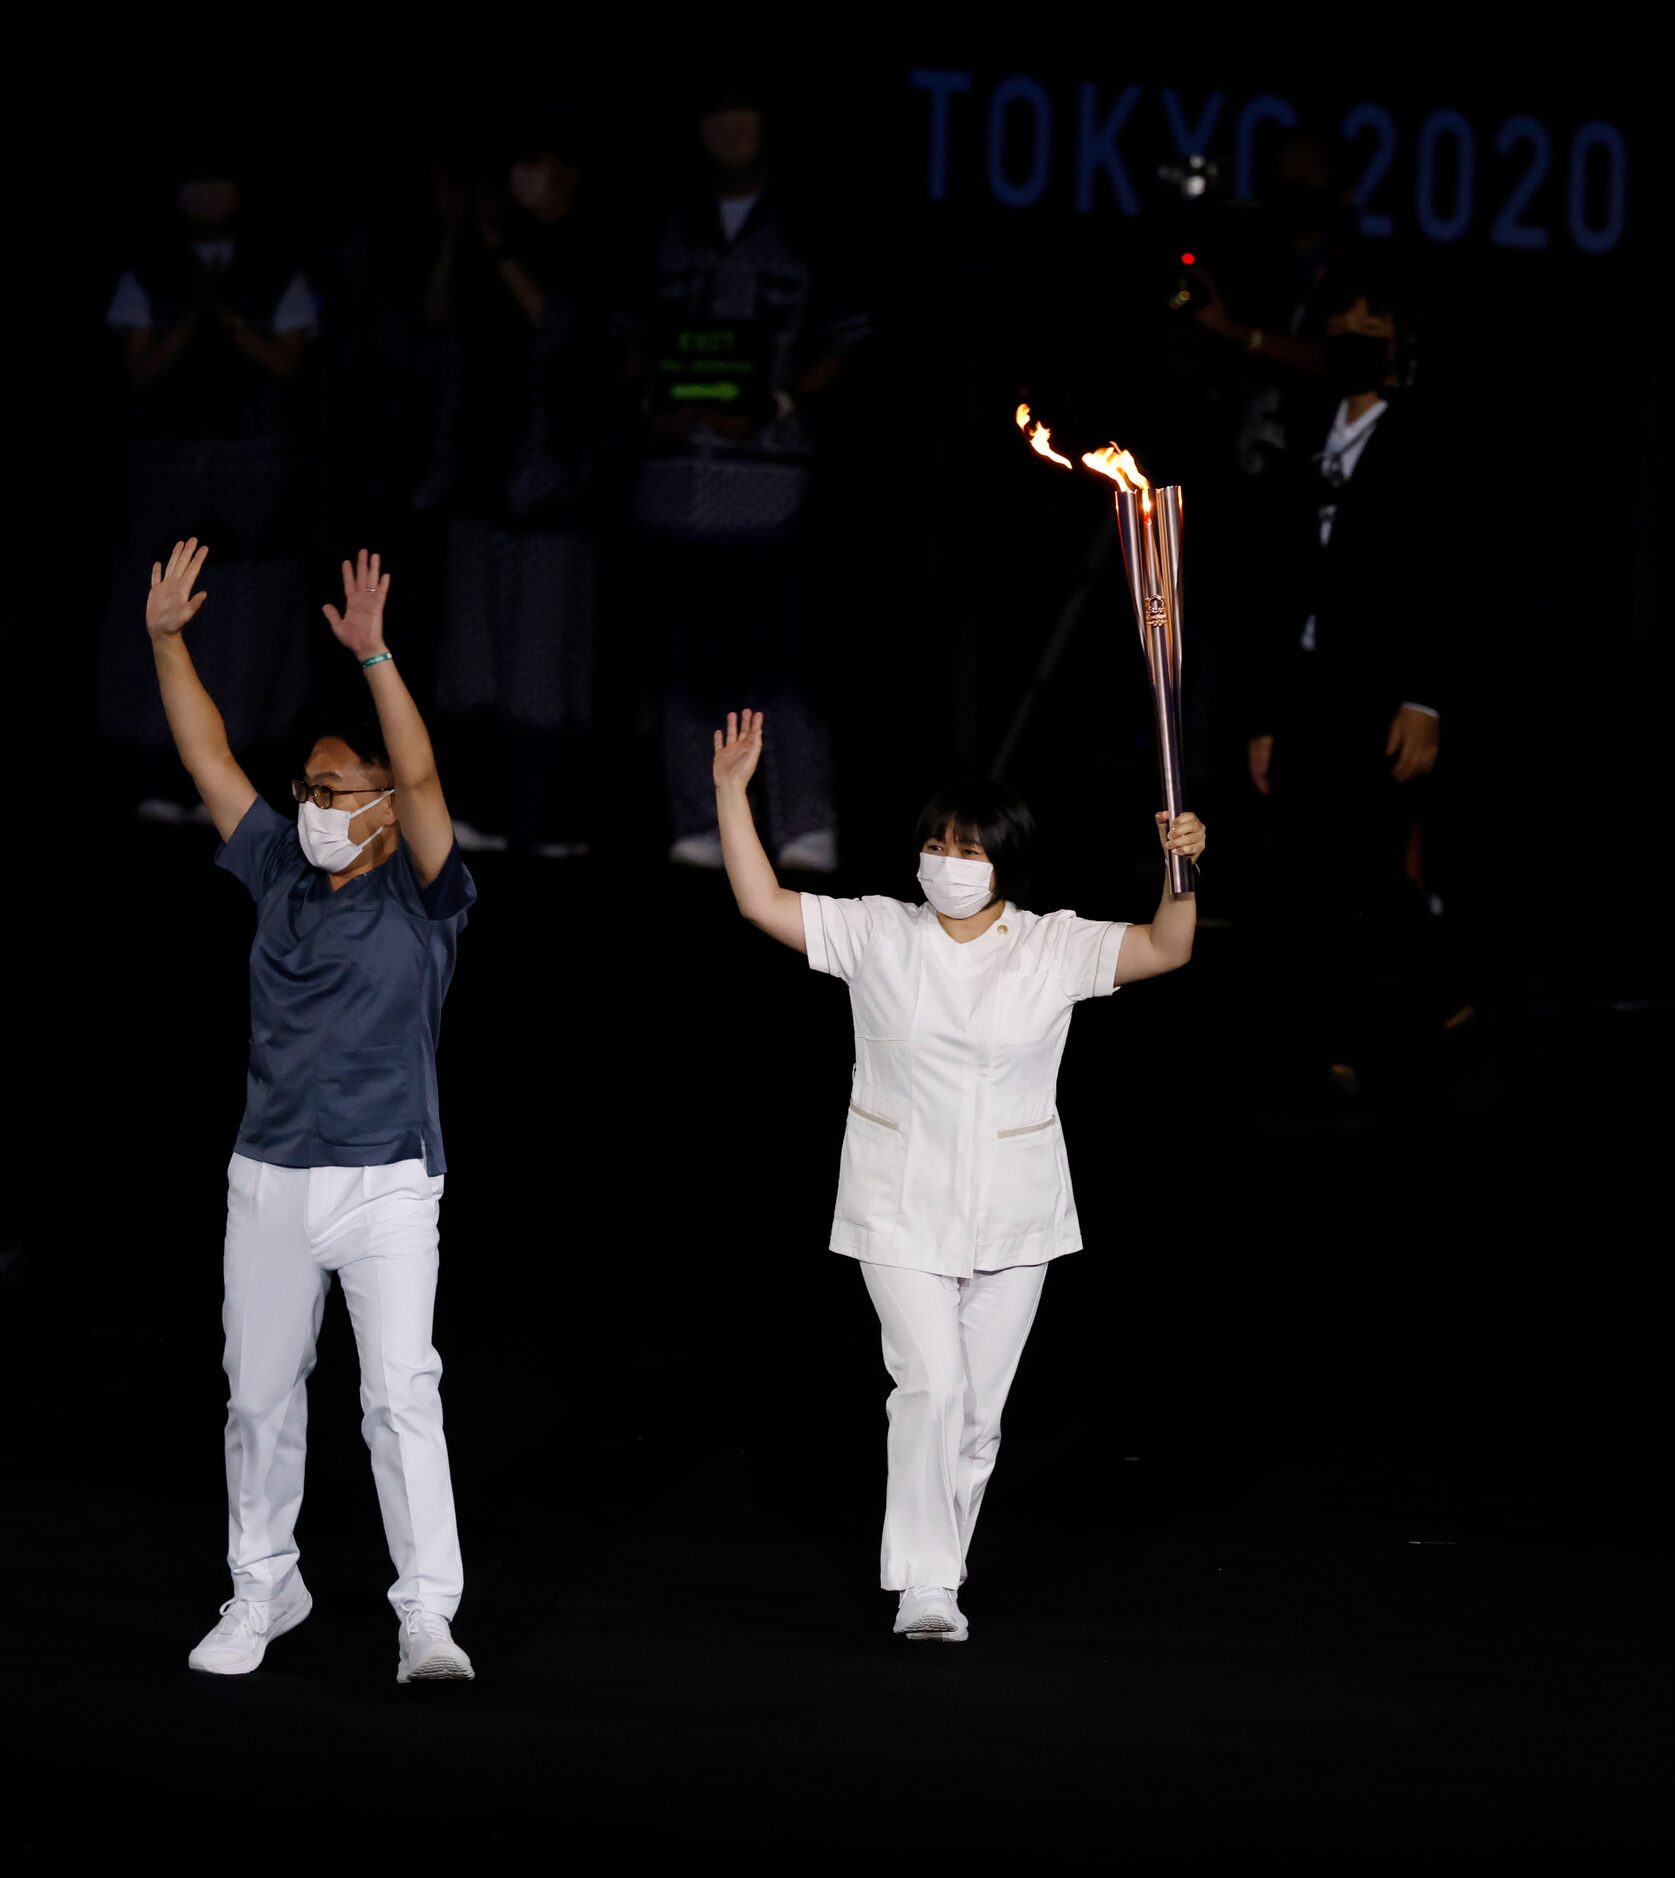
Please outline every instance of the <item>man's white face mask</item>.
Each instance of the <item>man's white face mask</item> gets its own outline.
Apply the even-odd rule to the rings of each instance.
[[[959,919],[971,917],[989,905],[994,897],[992,865],[991,861],[922,853],[919,858],[918,879],[925,898],[934,910],[948,918]]]
[[[349,867],[380,831],[376,826],[361,842],[352,841],[349,834],[350,822],[393,794],[393,787],[358,809],[325,809],[306,802],[298,807],[299,839],[305,856],[312,865],[330,874],[340,873]]]

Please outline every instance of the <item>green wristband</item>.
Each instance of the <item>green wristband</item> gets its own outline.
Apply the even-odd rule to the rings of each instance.
[[[379,663],[393,659],[393,653],[385,651],[359,661],[362,669],[366,669]]]

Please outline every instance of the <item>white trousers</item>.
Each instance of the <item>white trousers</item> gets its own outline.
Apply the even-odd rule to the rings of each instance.
[[[967,1551],[1000,1443],[1002,1410],[1036,1313],[1047,1268],[1045,1264],[977,1272],[964,1279],[861,1262],[862,1273],[881,1325],[883,1357],[895,1385],[888,1399],[888,1483],[881,1558],[881,1585],[893,1591],[921,1584],[955,1587],[964,1580]]]
[[[415,1159],[382,1167],[290,1169],[234,1155],[231,1163],[225,1248],[224,1365],[230,1387],[225,1443],[229,1515],[229,1562],[236,1596],[265,1600],[290,1593],[299,1559],[294,1530],[303,1494],[307,1411],[306,1390],[331,1277],[337,1274],[350,1312],[359,1356],[363,1437],[368,1445],[389,1550],[397,1575],[388,1595],[398,1612],[412,1603],[452,1619],[464,1585],[439,1394],[441,1363],[430,1341],[438,1266],[438,1212],[444,1182]]]

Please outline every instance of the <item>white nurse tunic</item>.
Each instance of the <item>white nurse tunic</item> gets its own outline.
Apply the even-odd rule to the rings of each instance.
[[[952,1276],[1045,1262],[1082,1246],[1056,1101],[1056,1081],[1073,1007],[1085,997],[1110,995],[1126,923],[1084,921],[1068,910],[1040,916],[1009,905],[982,937],[962,945],[949,937],[930,908],[883,897],[843,899],[804,893],[801,898],[809,965],[850,985],[856,1053],[830,1249],[871,1263]]]

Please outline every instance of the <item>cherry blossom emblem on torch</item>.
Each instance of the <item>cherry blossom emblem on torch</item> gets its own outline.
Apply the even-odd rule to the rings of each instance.
[[[1183,491],[1179,485],[1151,486],[1132,454],[1111,443],[1081,456],[1082,466],[1109,479],[1115,486],[1116,516],[1132,605],[1151,681],[1164,805],[1172,825],[1182,810],[1182,747],[1180,701],[1182,650],[1182,541]],[[1052,464],[1074,470],[1073,461],[1054,447],[1049,427],[1035,418],[1028,404],[1019,404],[1014,418],[1035,453]],[[1169,854],[1170,890],[1181,895],[1195,891],[1196,868],[1185,855]]]

